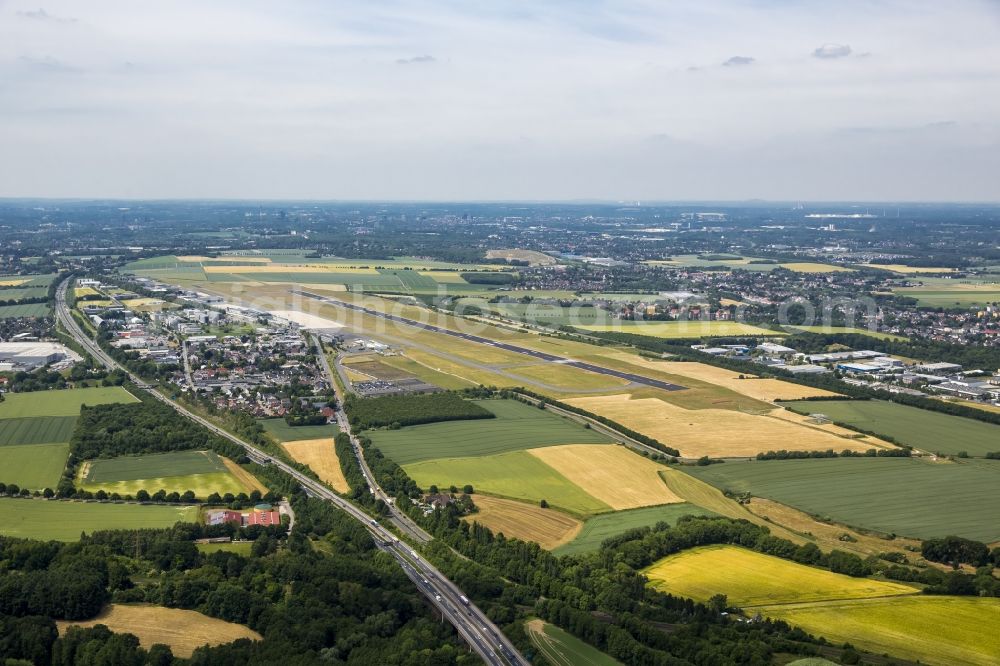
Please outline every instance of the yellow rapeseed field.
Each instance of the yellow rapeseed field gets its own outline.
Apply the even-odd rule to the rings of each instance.
[[[666,467],[649,460],[622,446],[563,445],[532,449],[527,451],[555,469],[586,492],[617,510],[622,510],[685,501],[668,489],[658,473]]]
[[[803,602],[857,599],[918,594],[917,588],[898,583],[851,577],[735,546],[712,545],[690,549],[665,557],[644,570],[652,585],[668,593],[703,601],[718,593],[726,594],[730,603],[741,608]]]

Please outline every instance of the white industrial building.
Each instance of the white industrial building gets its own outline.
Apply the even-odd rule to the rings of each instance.
[[[1,342],[0,347],[0,371],[23,370],[33,370],[46,365],[66,360],[74,362],[82,360],[80,356],[60,343],[48,342]]]

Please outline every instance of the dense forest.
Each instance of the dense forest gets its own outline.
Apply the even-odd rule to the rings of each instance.
[[[136,638],[98,628],[70,632],[58,639],[54,619],[85,619],[95,616],[106,602],[142,602],[197,611],[224,620],[246,624],[264,636],[264,641],[240,640],[233,644],[196,649],[190,664],[413,664],[454,664],[477,663],[457,641],[450,625],[438,623],[430,614],[421,597],[391,557],[380,552],[363,526],[327,504],[298,494],[292,498],[299,521],[291,537],[280,531],[260,532],[248,557],[225,551],[202,554],[191,540],[202,533],[198,526],[179,524],[173,529],[98,532],[73,545],[0,538],[0,559],[6,571],[0,579],[0,659],[22,659],[37,664],[139,665],[177,663],[166,646],[139,647]]]
[[[351,425],[360,430],[384,427],[397,428],[405,426],[455,420],[483,419],[496,418],[493,413],[453,392],[443,392],[419,395],[392,395],[370,398],[359,398],[350,393],[345,401],[344,407]]]

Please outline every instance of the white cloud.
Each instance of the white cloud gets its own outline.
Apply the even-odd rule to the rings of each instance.
[[[169,3],[47,0],[43,11],[29,1],[6,0],[0,11],[0,196],[189,196],[359,198],[803,198],[851,198],[885,182],[887,195],[905,199],[945,194],[997,198],[983,174],[996,174],[1000,110],[1000,45],[996,4],[975,0],[773,4],[750,0],[623,0],[612,3],[540,3],[523,0],[489,3],[395,0],[391,3],[245,0],[175,0]],[[877,58],[841,57],[836,67],[819,67],[811,56],[835,43],[876,48]],[[891,132],[892,128],[919,128],[944,119],[955,122],[946,132]],[[42,11],[45,17],[74,16],[73,24],[25,14]],[[845,134],[843,128],[880,128],[880,132]],[[728,67],[719,66],[729,54],[739,54]],[[836,155],[837,167],[818,166]]]
[[[846,57],[852,54],[851,46],[844,44],[833,44],[829,43],[817,48],[813,52],[813,56],[822,59],[834,59]]]
[[[722,63],[722,65],[728,67],[749,65],[755,62],[755,58],[747,56],[732,56]]]

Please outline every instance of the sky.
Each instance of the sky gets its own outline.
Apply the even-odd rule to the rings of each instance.
[[[1000,0],[731,0],[526,0],[519,2],[464,0],[282,0],[129,0],[0,0],[0,197],[189,198],[385,200],[565,200],[1000,201]]]

